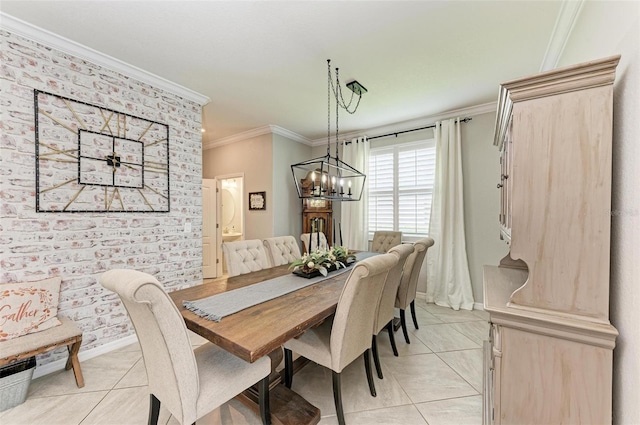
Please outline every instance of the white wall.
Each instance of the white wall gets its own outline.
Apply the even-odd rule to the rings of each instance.
[[[616,54],[622,54],[614,87],[614,119],[613,152],[611,268],[610,320],[620,333],[614,351],[613,424],[640,424],[640,237],[640,142],[640,8],[640,2],[605,2],[587,1],[562,55],[559,66],[569,65]]]
[[[493,144],[493,136],[495,120],[495,112],[474,116],[473,120],[462,125],[462,163],[464,182],[464,216],[467,254],[474,298],[476,303],[483,303],[483,278],[482,267],[487,264],[496,265],[508,252],[508,245],[499,238],[500,234],[498,216],[500,208],[500,201],[499,192],[496,186],[500,180],[499,151]]]
[[[277,134],[273,134],[273,199],[272,203],[273,209],[273,236],[293,235],[301,246],[299,237],[302,232],[302,203],[297,194],[291,171],[291,165],[311,158],[311,147]]]
[[[203,178],[214,178],[221,175],[244,173],[244,197],[243,201],[245,226],[244,239],[263,239],[273,236],[273,186],[272,137],[270,133],[233,143],[217,147],[203,151]],[[249,192],[261,192],[266,191],[266,210],[249,210],[248,197]]]
[[[245,177],[244,203],[245,225],[245,239],[262,239],[273,236],[292,235],[298,239],[301,232],[301,202],[297,196],[291,173],[290,165],[311,158],[311,147],[275,133],[271,133],[203,151],[203,173],[205,178],[212,178],[218,175],[244,173]],[[248,211],[248,192],[266,191],[266,211]]]
[[[0,34],[2,58],[0,101],[1,154],[0,161],[0,289],[4,283],[38,280],[50,276],[60,276],[62,280],[59,314],[73,319],[83,330],[82,352],[116,341],[135,332],[118,297],[98,284],[98,278],[104,271],[114,268],[131,268],[153,274],[168,290],[190,286],[202,282],[201,106],[133,78],[12,34],[3,30]],[[169,124],[171,212],[166,213],[35,213],[35,143],[33,89],[38,89],[163,123]],[[39,366],[66,357],[66,349],[61,349],[38,356]],[[185,221],[190,221],[193,230],[187,234],[183,231]]]

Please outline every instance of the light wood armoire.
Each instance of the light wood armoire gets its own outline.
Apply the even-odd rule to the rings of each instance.
[[[517,425],[566,424],[611,424],[612,396],[612,360],[617,331],[609,322],[609,295],[613,87],[616,67],[620,57],[616,56],[547,72],[505,83],[501,86],[494,142],[501,151],[501,176],[498,186],[501,193],[500,225],[502,238],[510,245],[510,253],[496,266],[484,266],[484,307],[490,316],[490,338],[484,346],[485,360],[483,422],[487,424]]]

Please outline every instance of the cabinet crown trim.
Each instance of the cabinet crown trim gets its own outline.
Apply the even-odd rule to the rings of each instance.
[[[534,75],[509,81],[501,84],[498,101],[496,123],[494,131],[494,145],[501,147],[506,133],[514,102],[518,102],[568,92],[612,84],[615,78],[615,71],[621,56],[617,55],[601,59],[548,71]]]

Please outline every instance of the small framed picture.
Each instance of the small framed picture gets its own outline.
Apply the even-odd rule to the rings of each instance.
[[[266,210],[266,192],[249,192],[249,210]]]

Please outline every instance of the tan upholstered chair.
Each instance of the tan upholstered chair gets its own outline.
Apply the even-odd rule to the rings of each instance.
[[[273,267],[290,263],[301,258],[301,254],[299,246],[296,240],[293,236],[279,236],[281,237],[266,238],[263,242],[271,264]]]
[[[243,241],[224,242],[222,246],[229,277],[235,276],[261,270],[271,267],[262,241],[260,240],[241,240]]]
[[[157,424],[161,402],[181,424],[191,424],[259,381],[260,407],[263,424],[270,424],[269,397],[269,375],[271,371],[270,357],[264,357],[250,364],[209,342],[194,351],[182,316],[161,285],[153,276],[134,270],[115,269],[104,273],[99,280],[105,288],[118,293],[133,323],[141,347],[148,380],[150,400],[149,424]]]
[[[395,307],[400,309],[400,316],[405,342],[410,343],[405,317],[405,310],[410,306],[415,329],[419,329],[415,311],[415,301],[418,277],[428,248],[434,244],[434,239],[427,237],[414,243],[415,250],[406,261],[396,300]]]
[[[395,342],[393,326],[392,322],[394,318],[394,307],[397,294],[406,261],[415,248],[412,244],[401,244],[390,248],[389,253],[397,256],[398,262],[388,273],[377,310],[374,322],[372,344],[372,352],[375,366],[379,378],[382,380],[383,376],[378,353],[376,336],[386,327],[394,355],[399,356]]]
[[[329,250],[328,242],[324,233],[320,232],[319,235],[316,231],[316,233],[304,233],[300,236],[303,243],[306,254],[307,253],[314,251],[318,249],[318,238],[320,239],[319,248],[321,250]]]
[[[376,310],[370,306],[377,305],[389,270],[397,263],[397,257],[392,254],[383,254],[360,261],[354,267],[347,279],[338,302],[335,315],[318,326],[308,330],[298,338],[285,342],[285,385],[291,388],[292,378],[292,351],[314,362],[332,370],[334,397],[335,406],[339,424],[344,424],[341,393],[340,374],[344,368],[364,353],[365,367],[371,393],[375,397],[375,388],[371,372],[369,352],[371,345],[370,333],[373,326]]]
[[[394,231],[376,231],[374,234],[371,247],[371,251],[376,252],[386,253],[389,249],[402,243],[402,232]]]

